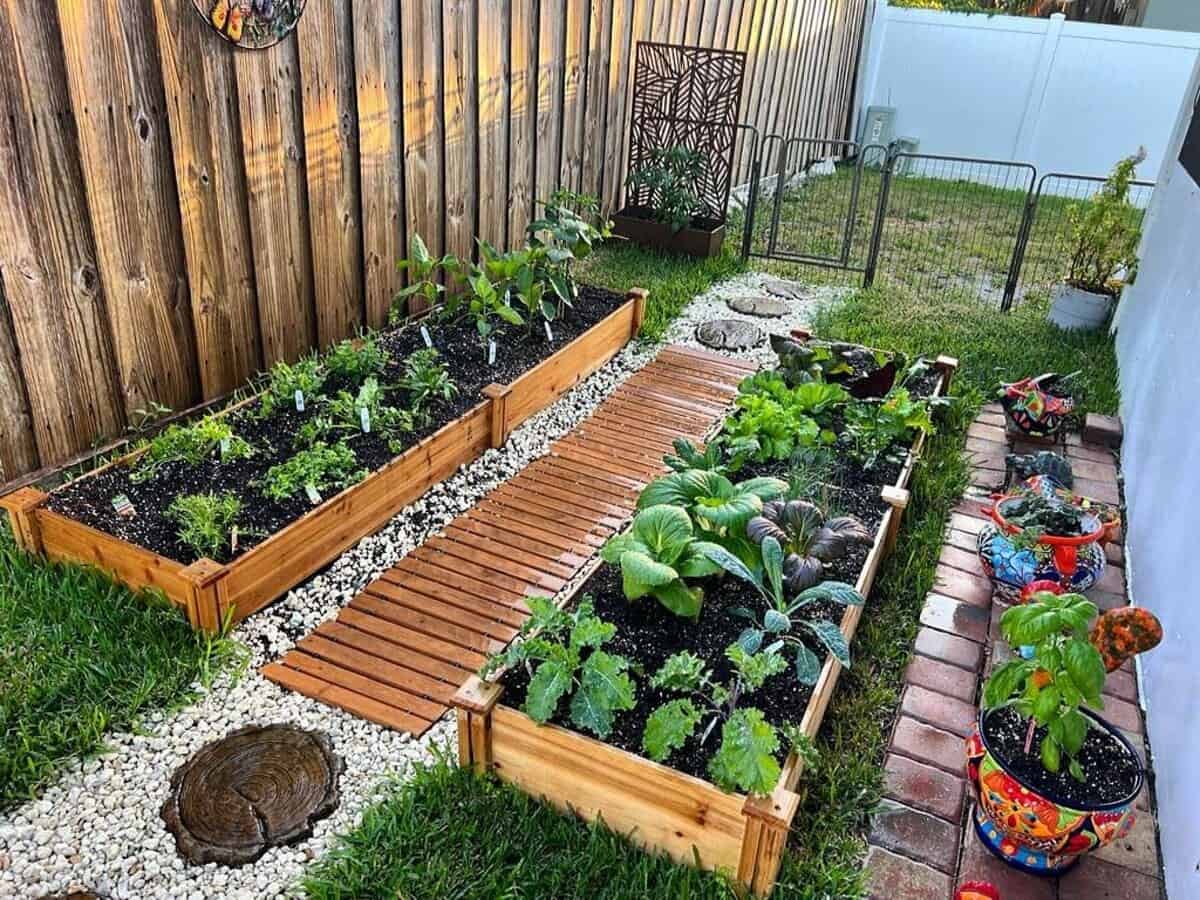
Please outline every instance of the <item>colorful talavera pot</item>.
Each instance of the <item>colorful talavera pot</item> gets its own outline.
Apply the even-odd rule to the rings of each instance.
[[[1023,588],[1035,581],[1055,581],[1067,592],[1082,593],[1094,586],[1104,572],[1107,560],[1101,543],[1109,532],[1108,526],[1093,512],[1085,512],[1087,534],[1076,537],[1060,537],[1043,534],[1035,545],[1020,548],[1012,538],[1022,530],[1007,522],[1003,514],[1003,505],[1015,495],[998,498],[986,512],[994,520],[982,528],[977,539],[977,549],[984,571],[993,582],[997,592],[1006,602],[1016,602]]]
[[[1060,386],[1066,380],[1053,372],[1033,378],[1027,378],[1017,382],[1001,385],[1000,400],[1012,431],[1032,438],[1056,439],[1076,405],[1075,399]]]
[[[1128,833],[1135,821],[1134,802],[1144,784],[1144,772],[1140,766],[1137,784],[1127,797],[1118,802],[1077,809],[1058,802],[1052,797],[1041,795],[1005,769],[1002,763],[990,752],[983,727],[988,711],[982,711],[974,734],[967,741],[967,773],[976,801],[974,819],[976,834],[987,848],[1010,866],[1035,875],[1056,876],[1070,869],[1086,854],[1106,846]],[[1132,757],[1137,758],[1134,749],[1119,731],[1094,713],[1086,713],[1096,728],[1100,728],[1120,742]]]

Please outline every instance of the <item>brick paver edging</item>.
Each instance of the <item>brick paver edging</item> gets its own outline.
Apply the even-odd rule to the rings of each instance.
[[[1010,450],[999,405],[987,406],[969,429],[967,447],[972,463],[972,487],[950,518],[932,590],[926,600],[885,762],[885,799],[873,817],[866,861],[870,900],[940,900],[952,897],[957,885],[968,880],[988,880],[997,886],[1004,900],[1161,900],[1163,894],[1151,780],[1137,802],[1141,812],[1132,833],[1087,859],[1062,879],[1040,879],[1017,872],[994,858],[976,839],[970,821],[972,802],[965,776],[964,738],[974,724],[980,687],[989,669],[1009,651],[999,638],[998,621],[1006,605],[995,598],[975,552],[975,537],[986,522],[980,503],[1004,484],[1004,457]],[[1076,474],[1076,491],[1106,502],[1119,502],[1116,462],[1108,446],[1085,443],[1072,435],[1064,448]],[[1122,728],[1138,750],[1145,753],[1144,723],[1131,664],[1108,678],[1105,690],[1105,716]],[[1124,562],[1119,545],[1109,547],[1109,565],[1102,581],[1087,595],[1104,610],[1126,604]]]

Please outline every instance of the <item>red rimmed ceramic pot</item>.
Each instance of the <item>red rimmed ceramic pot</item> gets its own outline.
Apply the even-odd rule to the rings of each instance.
[[[1144,784],[1145,772],[1132,746],[1120,731],[1096,714],[1085,711],[1094,728],[1100,729],[1117,742],[1137,765],[1136,785],[1118,801],[1101,804],[1067,804],[1041,793],[1023,781],[994,753],[987,737],[986,719],[1000,710],[981,711],[975,732],[967,741],[967,777],[976,798],[974,821],[977,836],[992,853],[1012,867],[1034,875],[1058,876],[1076,865],[1084,855],[1104,847],[1128,833],[1135,820],[1134,803]]]

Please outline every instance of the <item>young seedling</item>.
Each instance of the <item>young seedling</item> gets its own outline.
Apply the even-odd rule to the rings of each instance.
[[[369,377],[378,377],[383,371],[388,361],[388,355],[374,334],[365,334],[356,341],[344,340],[335,345],[325,356],[324,365],[330,376],[344,380],[355,386],[361,386]]]
[[[255,452],[249,443],[236,435],[227,420],[210,416],[188,426],[172,425],[149,442],[130,477],[133,482],[143,482],[154,476],[164,465],[174,462],[183,462],[195,466],[213,458],[226,462],[250,457]]]
[[[168,510],[168,516],[178,524],[178,539],[200,558],[206,557],[218,561],[226,560],[233,550],[231,538],[242,510],[242,501],[233,493],[206,493],[202,494],[176,496]],[[244,529],[241,534],[249,534]]]
[[[446,289],[438,277],[452,277],[461,270],[462,262],[450,254],[436,259],[430,254],[426,245],[419,234],[414,233],[410,241],[410,257],[397,263],[397,270],[408,273],[409,285],[398,292],[393,300],[389,316],[390,324],[397,325],[408,313],[409,301],[413,298],[419,299],[427,307],[437,307]]]
[[[262,494],[271,499],[281,502],[306,492],[312,498],[315,493],[319,502],[320,492],[332,488],[342,488],[361,480],[368,473],[359,467],[353,451],[343,442],[331,446],[323,442],[317,442],[312,448],[298,452],[290,459],[269,469],[262,483]]]
[[[438,402],[447,403],[457,395],[459,389],[450,377],[445,364],[440,361],[438,352],[432,348],[414,352],[404,361],[404,376],[399,385],[409,396],[409,410],[415,422],[423,427],[429,425],[431,405]]]

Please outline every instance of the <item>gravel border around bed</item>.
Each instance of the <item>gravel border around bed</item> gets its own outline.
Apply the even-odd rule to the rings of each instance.
[[[503,448],[492,450],[398,514],[383,530],[365,539],[287,597],[238,626],[234,635],[251,649],[251,667],[237,680],[222,676],[196,703],[170,716],[155,713],[144,721],[144,734],[112,734],[109,754],[71,767],[42,797],[0,817],[0,898],[25,898],[87,888],[113,898],[189,899],[298,897],[295,884],[307,866],[327,849],[333,835],[351,829],[381,781],[454,746],[454,718],[448,715],[418,741],[271,684],[258,674],[258,667],[280,655],[324,620],[330,619],[367,584],[495,487],[547,452],[549,444],[580,422],[623,381],[651,360],[660,346],[635,343],[560,400],[516,430]],[[239,868],[185,865],[158,814],[173,771],[205,744],[246,725],[285,723],[328,733],[346,767],[341,779],[342,799],[335,813],[317,823],[312,837],[296,845],[271,849],[255,863]],[[706,320],[739,316],[727,307],[727,298],[763,291],[764,274],[749,273],[726,281],[694,299],[670,328],[666,341],[696,346],[695,327]],[[772,332],[808,325],[818,304],[839,300],[843,289],[805,288],[803,301],[788,301],[793,310],[780,320],[754,320]],[[767,362],[773,356],[766,345],[749,352],[725,354]]]

